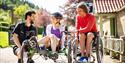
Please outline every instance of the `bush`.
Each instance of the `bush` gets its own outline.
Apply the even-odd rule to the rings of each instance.
[[[0,31],[0,47],[5,47],[9,46],[8,36],[8,32],[4,32]]]
[[[42,34],[44,30],[44,28],[38,28],[38,34]]]
[[[8,31],[9,27],[9,24],[6,22],[0,22],[0,31]]]

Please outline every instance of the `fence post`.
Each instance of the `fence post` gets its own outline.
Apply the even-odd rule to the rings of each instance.
[[[125,62],[125,36],[122,36],[119,38],[123,39],[124,47],[124,51],[122,55],[120,55],[120,62]]]

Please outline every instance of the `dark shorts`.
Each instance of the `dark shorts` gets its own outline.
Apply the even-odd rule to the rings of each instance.
[[[14,45],[13,50],[14,55],[17,55],[17,51],[18,47],[16,45],[15,47]]]
[[[14,45],[13,50],[14,55],[17,55],[17,52],[21,50],[16,46],[15,47]],[[28,48],[25,48],[25,51],[28,51]]]
[[[96,32],[91,32],[94,34],[94,38],[96,38],[98,33]],[[86,35],[90,32],[86,33],[84,34]]]
[[[93,41],[94,43],[97,36],[98,32],[92,32],[94,35]],[[86,35],[90,32],[86,33],[84,33],[86,36],[88,36]],[[86,38],[85,41],[87,40]]]

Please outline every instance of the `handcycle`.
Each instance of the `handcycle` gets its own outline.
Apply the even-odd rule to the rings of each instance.
[[[81,52],[78,50],[80,50],[78,45],[79,39],[79,37],[78,36],[74,37],[71,37],[71,33],[73,32],[65,31],[64,32],[68,35],[67,39],[68,37],[67,43],[68,47],[67,45],[68,51],[68,56],[67,54],[68,62],[69,63],[81,63],[83,62],[79,62],[77,58],[79,55],[77,55]],[[102,63],[103,55],[103,44],[99,35],[99,31],[97,34],[97,35],[93,40],[92,44],[90,45],[92,45],[91,49],[91,55],[90,56],[94,59],[90,62],[88,63],[94,63],[95,62],[95,58],[92,54],[93,53],[95,52],[96,54],[97,61],[98,63]]]
[[[21,63],[24,63],[23,57],[24,59],[23,54],[25,50],[25,46],[27,48],[28,54],[27,53],[29,59],[30,58],[31,59],[34,54],[37,53],[41,56],[43,55],[46,61],[48,58],[49,58],[55,61],[55,63],[57,58],[58,60],[58,54],[51,55],[51,52],[53,51],[48,50],[48,49],[43,47],[39,47],[39,44],[38,44],[35,36],[32,36],[29,40],[25,40],[22,45],[21,50]],[[27,61],[27,63],[30,63],[30,61]]]
[[[21,47],[21,63],[24,63],[24,60],[23,60],[24,57],[23,57],[23,53],[24,53],[26,47],[26,50],[28,53],[27,55],[28,55],[28,58],[31,59],[35,53],[38,53],[40,56],[43,56],[45,58],[46,61],[49,58],[49,59],[52,59],[53,61],[56,62],[56,60],[57,60],[60,52],[60,49],[57,54],[55,54],[53,55],[51,54],[53,52],[47,48],[46,47],[44,47],[44,45],[42,46],[39,45],[35,36],[32,36],[30,39],[26,40],[23,41],[23,43],[22,43],[22,47]],[[31,61],[27,61],[27,63],[32,63]],[[66,53],[65,54],[66,54]],[[34,62],[33,63],[34,63]]]

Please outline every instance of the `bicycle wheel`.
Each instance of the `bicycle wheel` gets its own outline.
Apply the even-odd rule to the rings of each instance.
[[[103,45],[102,41],[100,37],[97,37],[96,42],[97,40],[96,51],[97,61],[98,63],[102,63],[103,55]]]
[[[25,48],[27,47],[28,48],[27,44],[28,46],[28,40],[25,40],[22,44],[20,55],[21,57],[20,61],[21,59],[21,63],[24,63],[24,58],[23,55],[24,57]]]
[[[21,62],[22,63],[24,63],[23,58],[24,48],[24,44],[21,49],[20,55],[21,53],[20,57],[21,55],[21,60],[20,58]]]

